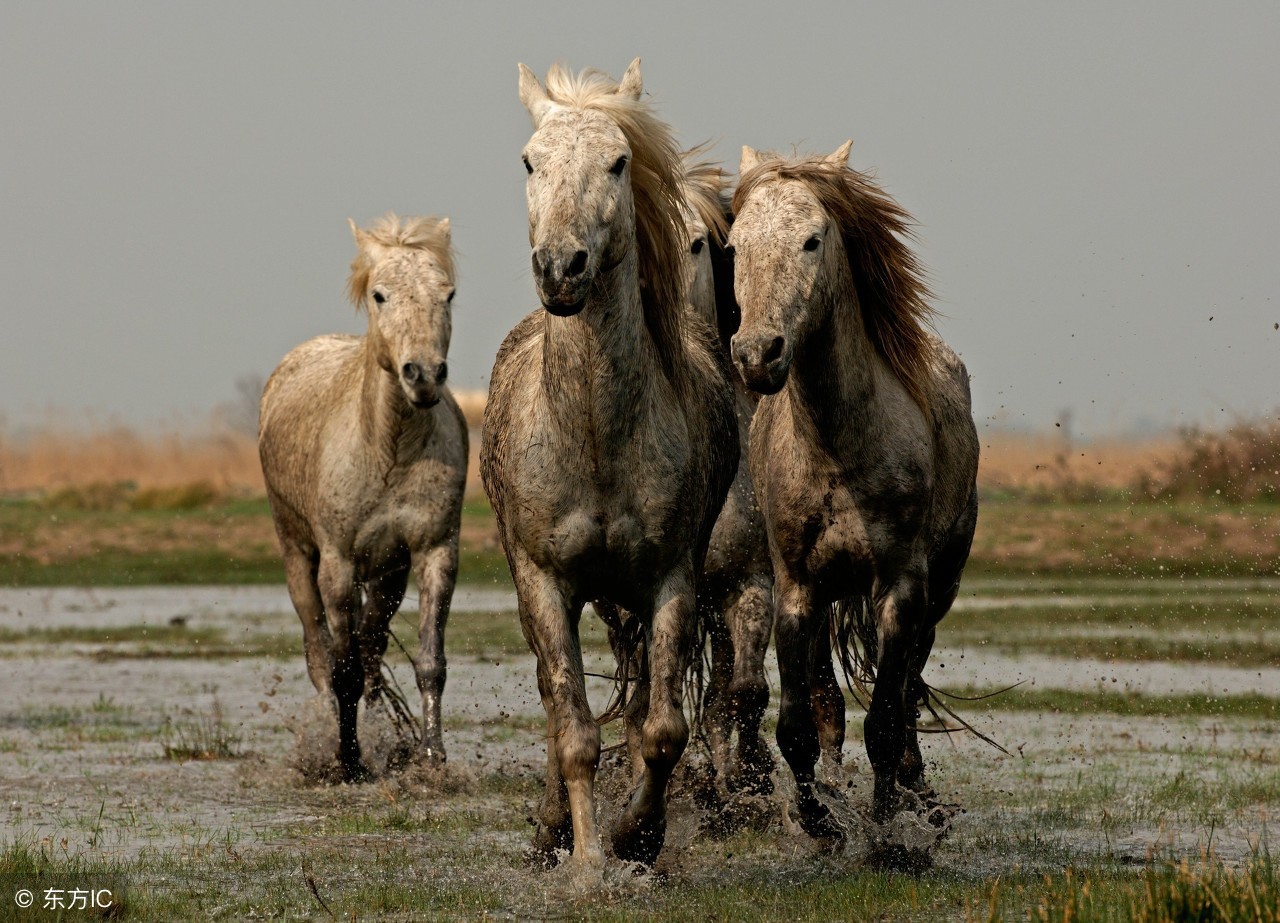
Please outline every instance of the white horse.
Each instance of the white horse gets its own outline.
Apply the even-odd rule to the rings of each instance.
[[[695,588],[712,529],[737,465],[738,451],[727,366],[709,327],[686,312],[679,191],[680,160],[672,135],[642,100],[638,60],[618,83],[593,70],[576,76],[553,66],[545,88],[521,65],[520,94],[536,129],[524,151],[534,281],[543,307],[526,317],[506,338],[495,361],[483,429],[482,470],[518,595],[522,629],[537,658],[538,683],[548,721],[548,770],[533,847],[547,861],[570,842],[579,868],[599,868],[605,858],[595,814],[594,781],[600,754],[600,731],[586,697],[578,626],[583,604],[597,600],[629,612],[642,631],[647,699],[628,713],[628,735],[638,735],[644,767],[634,794],[612,832],[617,857],[651,864],[664,842],[666,786],[688,740],[688,726],[682,710],[683,685],[695,634]]]
[[[883,823],[898,805],[897,784],[927,793],[915,724],[915,709],[930,693],[921,676],[939,623],[955,599],[976,524],[978,444],[971,411],[968,373],[953,351],[929,331],[928,295],[917,260],[905,241],[911,219],[865,175],[848,167],[848,143],[830,156],[789,160],[744,148],[729,243],[735,251],[735,292],[743,314],[732,352],[747,385],[763,394],[751,428],[750,467],[765,516],[775,578],[775,632],[782,685],[777,740],[796,779],[801,822],[810,835],[828,840],[845,834],[814,793],[814,770],[822,742],[813,700],[824,670],[831,670],[832,615],[843,639],[856,632],[875,686],[865,724],[865,745],[875,775],[873,817]]]
[[[303,626],[308,673],[317,691],[333,697],[339,725],[339,764],[346,780],[364,775],[356,732],[360,695],[373,702],[382,692],[381,666],[389,623],[401,604],[411,569],[419,587],[419,650],[413,662],[424,709],[419,755],[428,762],[445,760],[439,705],[445,682],[444,632],[457,572],[459,523],[468,456],[467,425],[445,383],[455,282],[448,218],[398,219],[392,215],[364,231],[351,224],[358,250],[347,285],[351,301],[369,315],[368,333],[362,337],[335,335],[317,337],[291,350],[268,380],[261,402],[259,449],[268,496],[283,555],[289,591]]]

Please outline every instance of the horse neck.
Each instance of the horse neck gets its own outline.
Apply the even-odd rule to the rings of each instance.
[[[634,407],[661,368],[652,338],[645,324],[639,283],[636,251],[634,244],[618,264],[597,276],[590,289],[583,309],[575,316],[563,318],[545,313],[542,359],[542,385],[553,412],[567,413],[576,419],[588,413],[596,431],[627,429],[635,420]]]
[[[811,309],[811,322],[803,339],[796,344],[786,388],[793,406],[813,423],[821,433],[839,433],[847,429],[850,415],[857,414],[861,419],[879,409],[876,399],[881,361],[865,332],[851,273],[845,260],[841,259],[818,280]]]
[[[371,456],[386,472],[395,465],[400,440],[408,428],[406,424],[421,418],[421,424],[429,427],[432,417],[429,411],[419,411],[410,404],[393,373],[386,370],[379,364],[371,338],[367,335],[362,342],[360,369],[361,379],[359,416],[364,445]]]

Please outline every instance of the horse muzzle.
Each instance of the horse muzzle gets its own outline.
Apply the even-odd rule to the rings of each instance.
[[[532,269],[540,300],[546,310],[556,316],[565,317],[576,315],[584,306],[593,275],[588,270],[590,261],[588,252],[584,249],[561,253],[546,247],[534,248],[532,256]]]
[[[745,337],[741,332],[732,338],[732,357],[747,387],[756,392],[767,395],[774,394],[781,390],[786,381],[791,361],[791,353],[784,336],[767,334]]]
[[[439,390],[448,375],[447,363],[442,362],[430,367],[417,362],[408,362],[401,367],[401,383],[406,397],[413,406],[420,409],[430,408],[439,402],[440,398]]]

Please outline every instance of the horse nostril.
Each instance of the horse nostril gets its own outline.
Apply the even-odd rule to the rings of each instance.
[[[442,362],[437,368],[435,376],[435,380],[436,384],[441,384],[446,380],[448,373],[448,368],[447,363]]]
[[[546,276],[548,269],[548,265],[544,260],[544,253],[541,247],[532,251],[532,268],[535,276]]]
[[[761,364],[766,365],[770,364],[781,358],[785,344],[785,340],[781,335],[772,340],[762,356]]]
[[[422,368],[418,363],[405,363],[402,367],[402,375],[405,381],[409,384],[415,384],[424,377]]]
[[[588,254],[585,250],[577,250],[565,272],[566,277],[576,276],[584,272],[587,266]]]

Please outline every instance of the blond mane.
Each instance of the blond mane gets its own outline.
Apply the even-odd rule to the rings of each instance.
[[[726,215],[728,207],[727,194],[727,183],[724,172],[720,165],[703,157],[711,146],[709,141],[681,153],[682,171],[680,177],[681,198],[700,219],[717,242],[723,242],[728,235],[728,221]]]
[[[911,216],[866,174],[818,156],[788,160],[775,153],[760,154],[762,161],[743,175],[732,199],[733,209],[738,212],[756,186],[768,181],[793,179],[803,182],[840,226],[865,331],[875,349],[921,407],[928,406],[928,384],[933,350],[931,332],[935,312],[929,303],[931,293],[924,279],[924,271],[908,243],[913,237]]]
[[[381,248],[404,248],[425,250],[435,259],[451,284],[455,282],[455,270],[448,219],[434,216],[401,218],[393,213],[389,213],[368,227],[356,230],[358,252],[351,264],[351,271],[347,283],[347,296],[358,309],[363,307],[370,275],[381,257],[377,251]]]
[[[667,373],[678,381],[683,375],[683,329],[685,290],[684,274],[677,270],[684,250],[679,179],[683,173],[679,150],[670,127],[657,117],[648,103],[618,92],[619,84],[605,73],[589,67],[575,75],[559,63],[550,67],[545,84],[548,96],[559,105],[602,112],[620,128],[631,150],[631,182],[636,224],[638,266],[645,321]]]

